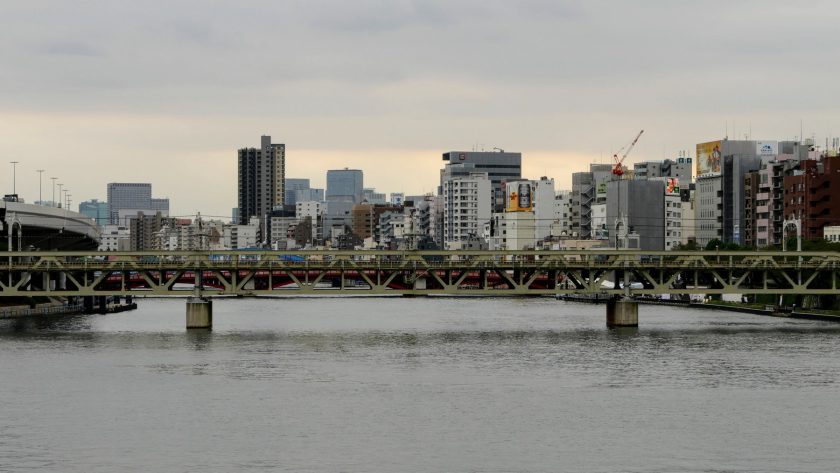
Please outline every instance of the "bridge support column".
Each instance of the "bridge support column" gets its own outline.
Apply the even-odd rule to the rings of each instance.
[[[623,298],[610,298],[607,302],[607,308],[606,321],[607,327],[638,327],[638,303],[632,300]]]
[[[186,303],[186,329],[212,329],[212,300],[199,297],[189,297]]]
[[[94,297],[92,296],[84,296],[82,297],[83,305],[83,309],[85,314],[92,314],[94,311]]]

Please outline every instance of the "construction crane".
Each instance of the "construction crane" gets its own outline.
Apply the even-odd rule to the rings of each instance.
[[[626,145],[616,152],[613,157],[615,164],[612,171],[613,174],[620,177],[624,174],[623,163],[625,159],[630,153],[642,134],[644,130],[641,130],[629,145]],[[618,154],[624,151],[620,158]]]

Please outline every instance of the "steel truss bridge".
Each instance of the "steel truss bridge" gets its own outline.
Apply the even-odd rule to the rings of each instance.
[[[577,294],[641,295],[666,294],[763,294],[840,295],[840,253],[794,252],[711,252],[586,250],[582,251],[247,251],[61,252],[7,252],[7,261],[0,260],[0,297],[172,295],[194,296],[341,295],[456,295],[501,296]]]

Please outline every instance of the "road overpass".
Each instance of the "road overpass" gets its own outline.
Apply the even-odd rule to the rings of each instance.
[[[121,252],[109,253],[76,251],[8,252],[6,265],[0,264],[0,296],[70,296],[91,297],[145,295],[194,297],[196,302],[215,296],[376,295],[430,296],[435,295],[479,296],[508,296],[582,294],[609,294],[618,302],[618,312],[629,306],[628,296],[651,294],[759,294],[840,295],[840,253],[815,252],[703,251],[679,252],[591,250],[583,251],[283,251]],[[638,319],[630,314],[627,325],[633,325]]]
[[[101,238],[100,230],[92,219],[82,214],[66,209],[18,202],[0,201],[0,221],[2,221],[2,229],[0,235],[0,250],[19,250],[31,248],[41,250],[95,250],[99,245]]]

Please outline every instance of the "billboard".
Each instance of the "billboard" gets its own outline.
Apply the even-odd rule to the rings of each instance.
[[[517,212],[532,211],[534,204],[533,198],[534,194],[534,185],[529,181],[515,181],[506,183],[506,211],[511,212]]]
[[[698,177],[708,175],[720,174],[721,170],[721,141],[713,141],[711,142],[696,144],[696,174]]]
[[[679,181],[678,178],[667,178],[665,191],[667,195],[679,195],[680,193]]]
[[[756,154],[763,157],[774,156],[778,155],[778,141],[756,141]]]

